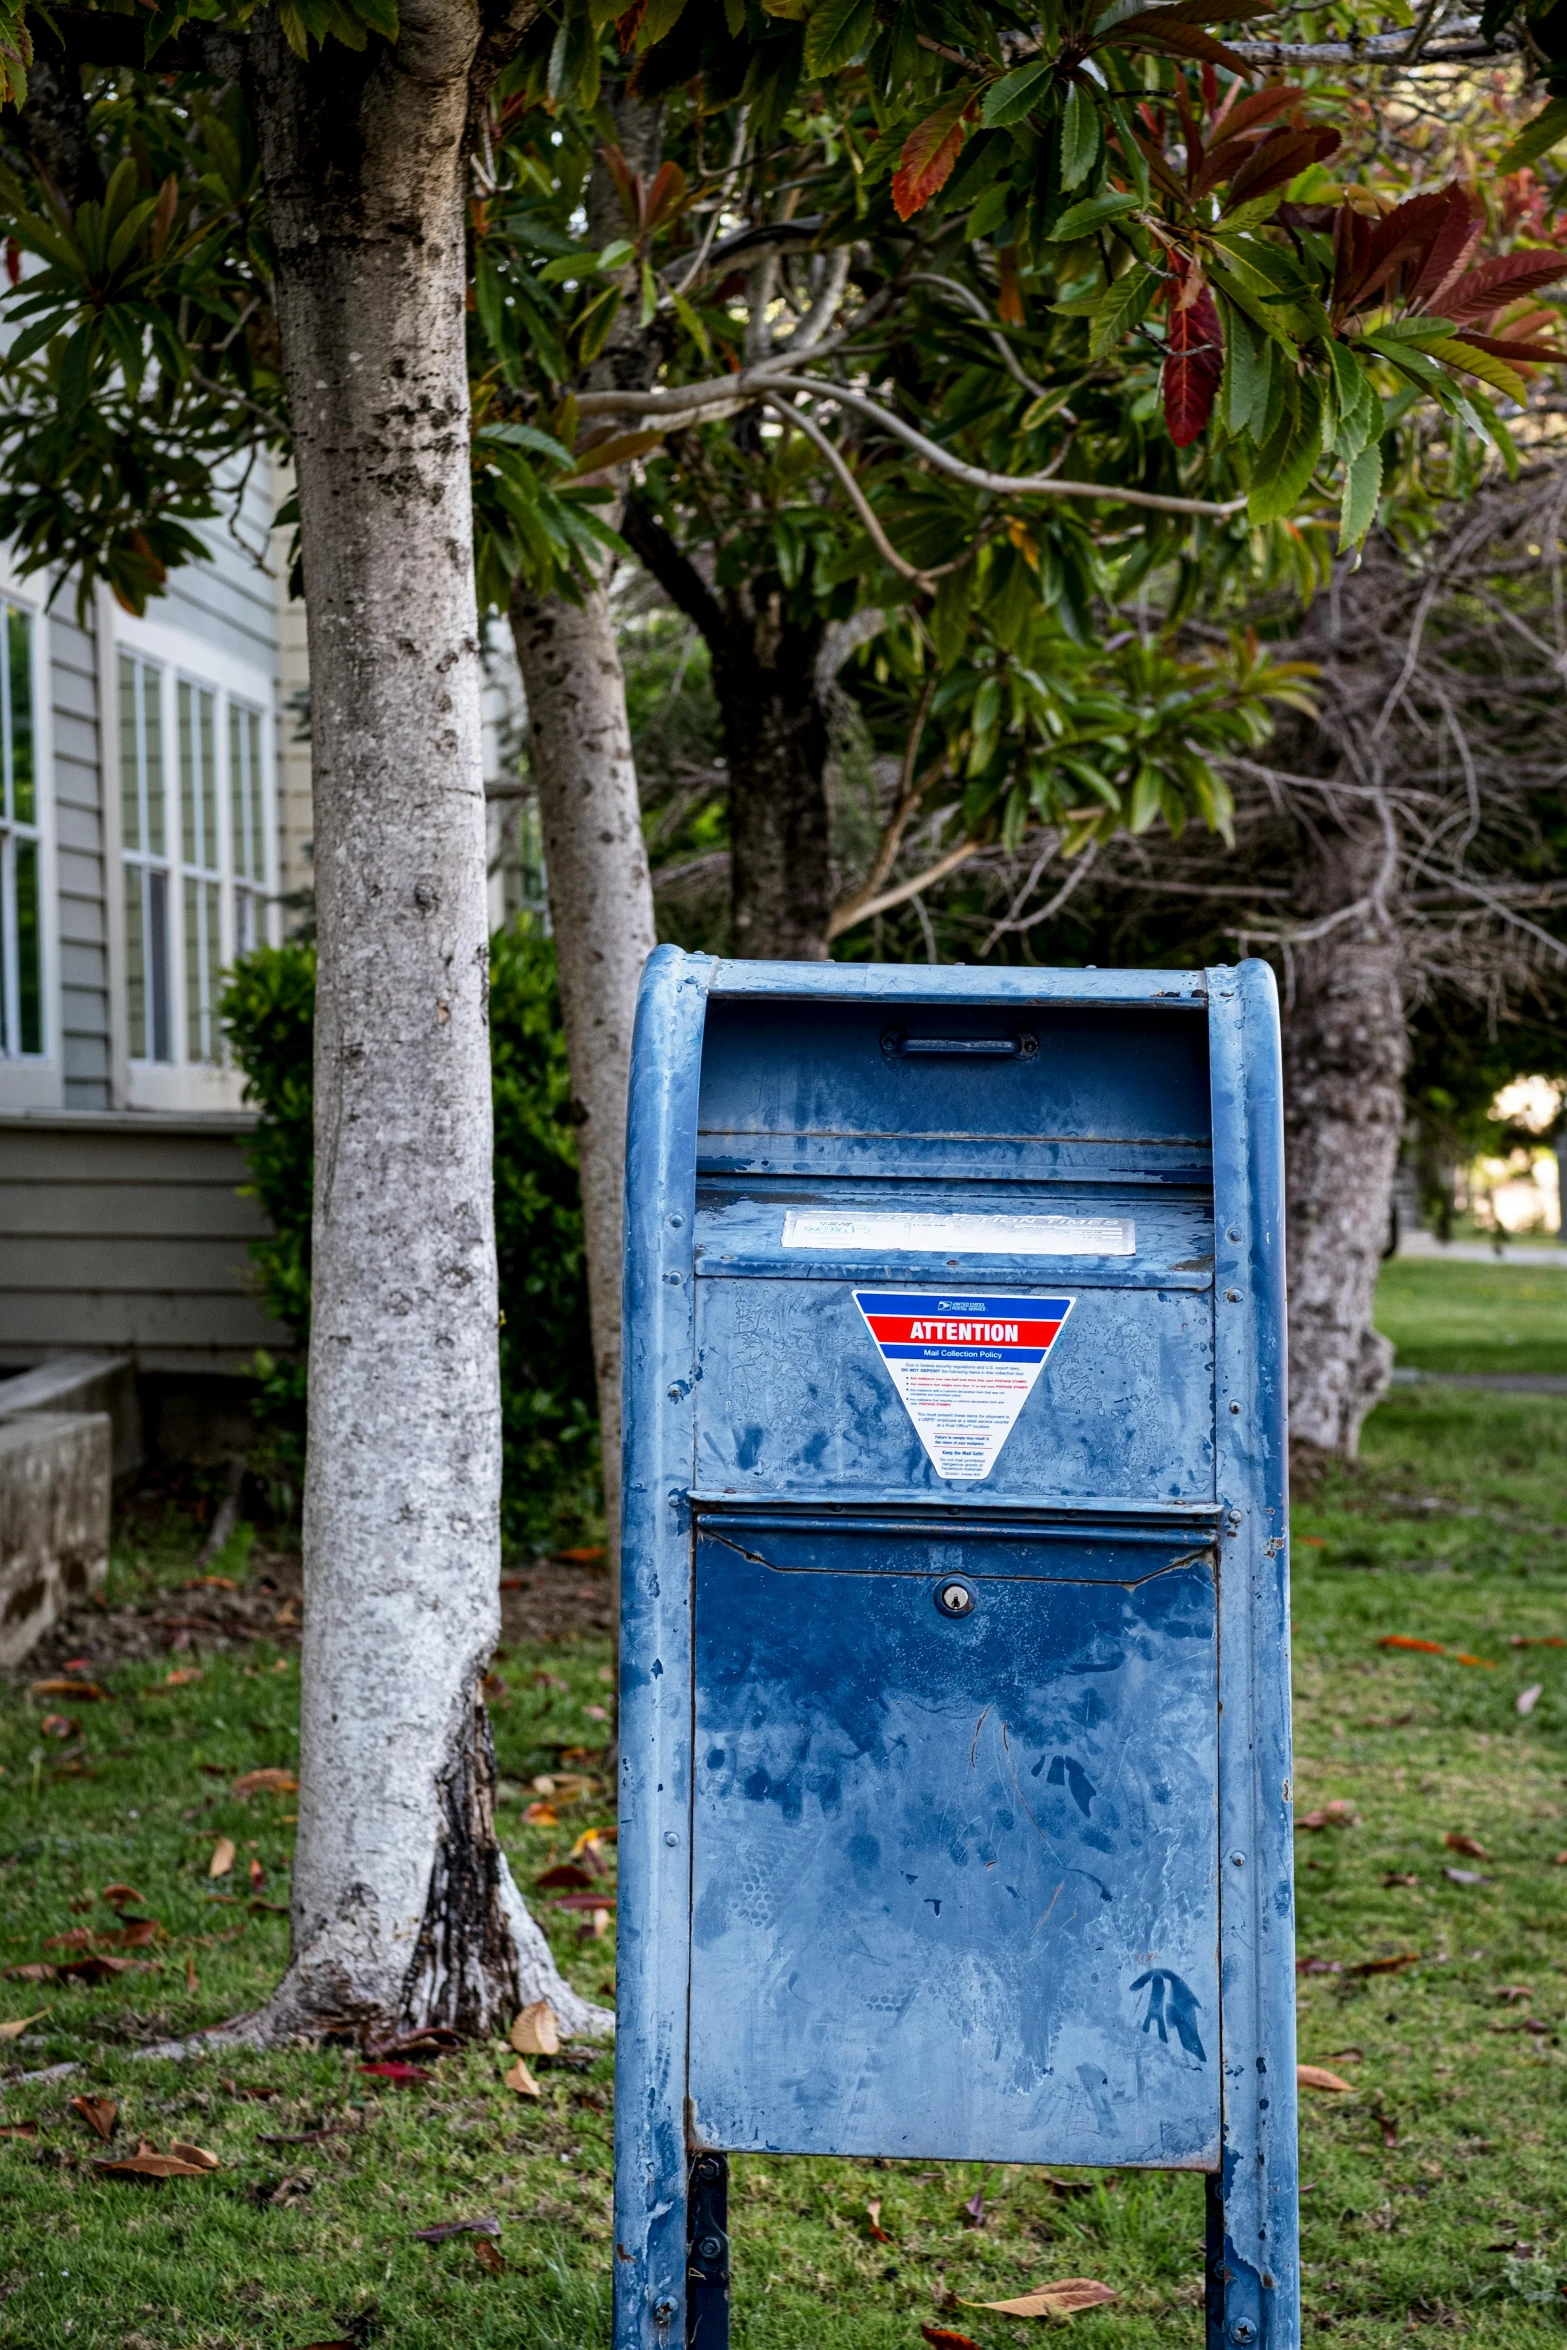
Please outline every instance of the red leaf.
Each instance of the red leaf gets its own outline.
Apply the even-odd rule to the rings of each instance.
[[[1408,297],[1412,304],[1431,306],[1450,280],[1465,267],[1484,228],[1484,217],[1473,204],[1467,190],[1456,181],[1442,192],[1448,209],[1425,262],[1409,286]]]
[[[1205,429],[1213,409],[1223,372],[1223,344],[1221,322],[1205,285],[1186,306],[1171,308],[1163,380],[1165,416],[1171,438],[1177,448],[1189,446]]]
[[[1280,127],[1257,144],[1249,158],[1235,172],[1226,203],[1225,210],[1266,194],[1297,176],[1309,164],[1327,159],[1341,144],[1339,132],[1325,126],[1301,132]]]
[[[534,1882],[538,1890],[583,1890],[591,1887],[593,1879],[589,1872],[571,1861],[547,1868]]]
[[[1442,1643],[1400,1635],[1389,1635],[1380,1637],[1376,1645],[1384,1648],[1440,1655],[1445,1653]]]
[[[1003,323],[1019,326],[1025,324],[1025,312],[1018,277],[1018,250],[1014,245],[1001,248],[998,256],[999,270],[998,315]]]
[[[935,2350],[979,2350],[971,2337],[954,2331],[922,2323],[920,2330],[923,2340]]]
[[[415,2085],[431,2081],[436,2076],[427,2068],[399,2062],[361,2063],[357,2069],[362,2074],[383,2078],[397,2085]]]
[[[1486,318],[1522,295],[1532,293],[1567,274],[1567,254],[1530,252],[1493,257],[1472,269],[1443,295],[1438,314],[1452,319],[1455,324]]]
[[[1465,343],[1479,350],[1501,358],[1513,365],[1560,363],[1567,360],[1567,347],[1541,341],[1489,336],[1466,328],[1462,338]]]
[[[900,167],[892,181],[893,202],[900,220],[907,221],[928,204],[949,179],[966,137],[965,122],[977,109],[978,98],[961,89],[912,131],[901,150]]]
[[[1169,22],[1177,13],[1176,9],[1147,11],[1118,20],[1093,46],[1112,46],[1130,53],[1146,53],[1191,59],[1222,66],[1239,77],[1248,77],[1257,69],[1248,61],[1196,25],[1182,21]]]

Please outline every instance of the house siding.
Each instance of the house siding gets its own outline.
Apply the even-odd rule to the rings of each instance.
[[[60,1029],[64,1107],[74,1110],[103,1111],[112,1105],[112,1082],[104,808],[96,649],[93,636],[59,608],[48,619],[59,948]]]
[[[205,562],[175,570],[169,577],[168,592],[148,614],[277,679],[279,660],[278,582],[247,550],[254,550],[271,566],[274,492],[270,465],[258,462],[246,483],[236,520],[244,545],[239,544],[223,519],[196,526],[209,551]],[[226,508],[233,511],[233,486],[220,492]]]

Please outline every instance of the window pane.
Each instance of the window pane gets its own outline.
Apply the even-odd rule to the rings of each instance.
[[[188,877],[184,884],[184,945],[186,1004],[186,1053],[191,1060],[205,1060],[202,976],[203,961],[200,933],[200,885]]]
[[[15,852],[15,878],[20,1050],[23,1054],[41,1054],[43,1047],[41,948],[37,843],[18,840]]]
[[[17,821],[30,824],[36,821],[35,768],[31,652],[31,617],[25,612],[11,607],[6,616],[6,646],[9,677],[10,755],[14,815]],[[24,1050],[40,1049],[23,1045]]]
[[[193,711],[194,692],[190,685],[180,680],[176,689],[183,858],[188,865],[200,862],[199,854]]]
[[[235,958],[249,954],[255,943],[255,936],[252,892],[242,887],[234,891]]]
[[[122,844],[128,851],[138,851],[143,847],[140,811],[139,776],[137,668],[134,662],[122,654],[118,661]]]
[[[198,725],[198,747],[200,768],[202,864],[209,870],[217,870],[220,866],[216,804],[215,717],[215,696],[204,690],[197,693]]]
[[[221,942],[219,884],[210,882],[200,885],[204,903],[202,930],[204,960],[203,983],[205,1014],[202,1058],[216,1063],[221,1057],[221,1028],[219,1017]]]
[[[149,1040],[149,1057],[162,1063],[172,1059],[170,1009],[170,976],[168,946],[168,876],[164,871],[147,870],[147,925],[146,954]]]
[[[148,1058],[147,1017],[147,973],[143,897],[143,873],[141,868],[127,865],[124,870],[124,886],[129,1056],[138,1060]]]
[[[147,821],[147,846],[153,853],[162,854],[165,846],[163,753],[161,727],[160,673],[150,665],[140,664],[141,701],[144,730]]]
[[[248,873],[248,831],[242,755],[243,713],[232,701],[228,709],[228,743],[230,786],[230,825],[234,871],[242,876]]]
[[[249,791],[252,829],[251,874],[256,881],[265,884],[266,868],[264,833],[264,801],[262,763],[262,723],[259,714],[247,712]]]

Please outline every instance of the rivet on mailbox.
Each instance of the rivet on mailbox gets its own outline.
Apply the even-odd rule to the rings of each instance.
[[[731,2272],[726,2156],[738,2151],[1192,2169],[1208,2178],[1208,2340],[1297,2350],[1299,2335],[1283,1338],[1282,1136],[1276,994],[1267,966],[1176,973],[735,963],[659,948],[648,964],[637,1021],[628,1158],[614,2350],[724,2350]]]

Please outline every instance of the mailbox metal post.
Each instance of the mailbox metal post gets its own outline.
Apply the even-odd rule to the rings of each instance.
[[[1274,984],[1260,963],[1199,974],[736,964],[659,949],[646,971],[634,1052],[628,1168],[615,2277],[615,2350],[723,2350],[729,2274],[726,2152],[748,2148],[1198,2168],[1209,2176],[1209,2343],[1298,2350],[1279,1079]]]

